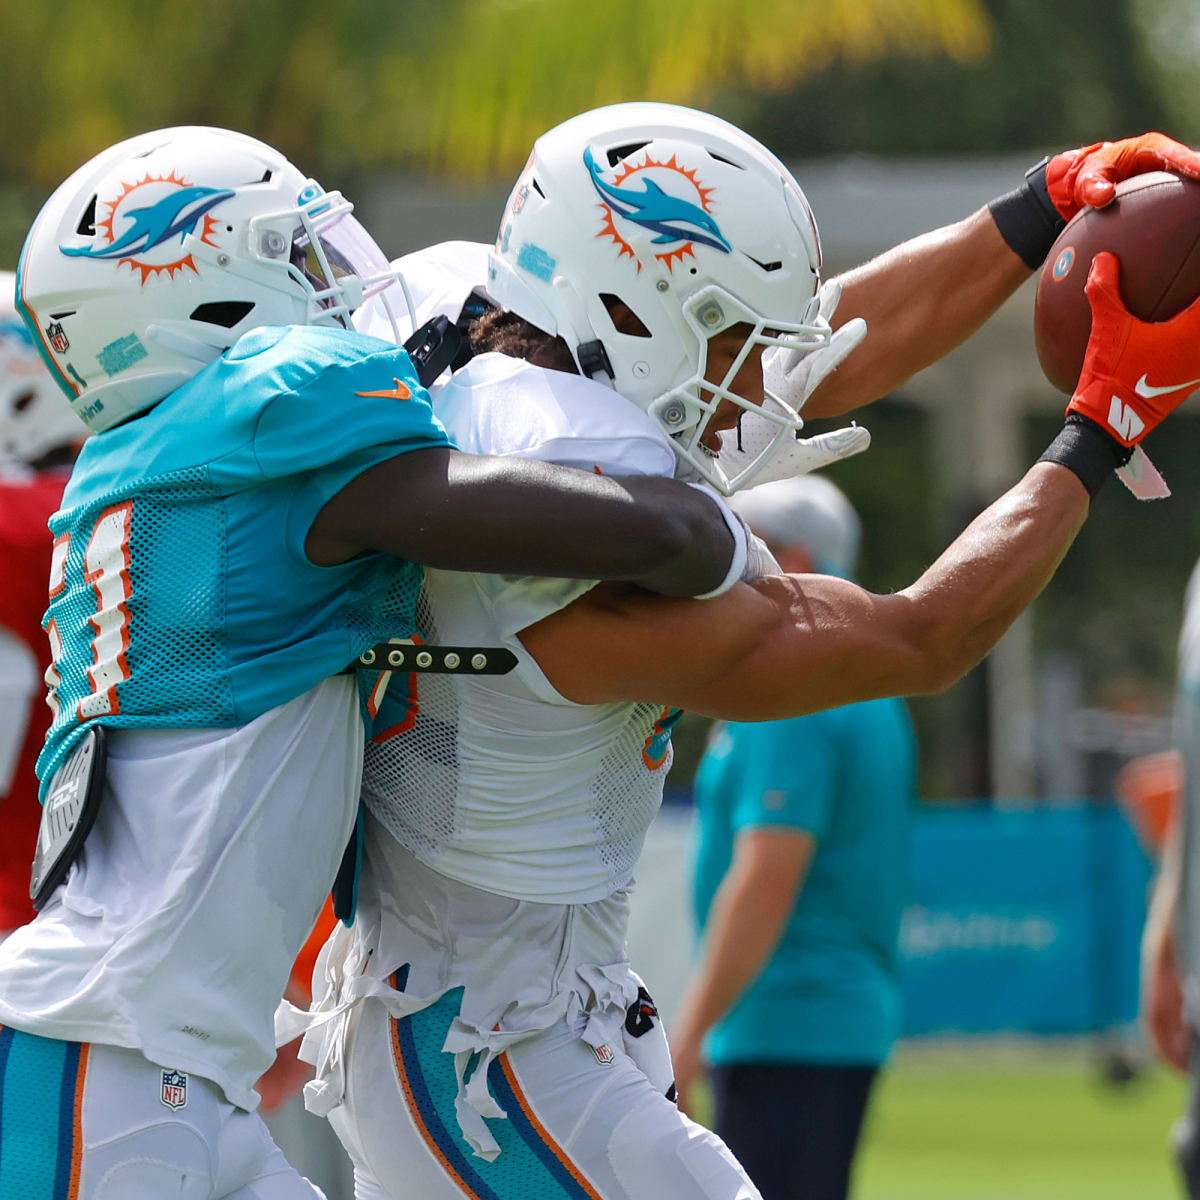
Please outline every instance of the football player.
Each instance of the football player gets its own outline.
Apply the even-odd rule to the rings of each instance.
[[[54,519],[49,612],[51,728],[38,764],[44,810],[32,888],[41,913],[0,947],[0,1196],[296,1198],[316,1194],[281,1158],[256,1114],[253,1084],[273,1058],[272,1013],[334,874],[358,804],[364,716],[377,702],[383,677],[340,673],[380,641],[412,634],[422,561],[448,567],[627,578],[687,595],[736,581],[739,528],[712,498],[668,480],[609,480],[547,466],[472,458],[452,450],[407,352],[350,330],[349,315],[367,298],[394,312],[404,307],[393,273],[340,194],[325,191],[269,146],[228,131],[186,127],[140,135],[95,157],[54,192],[29,234],[17,272],[17,306],[72,410],[92,430]],[[493,648],[470,646],[440,664],[478,673],[497,668]]]
[[[879,696],[944,688],[979,658],[1044,584],[1085,516],[1090,495],[1130,451],[1101,426],[1113,390],[1154,425],[1182,396],[1154,409],[1135,396],[1132,381],[1161,351],[1175,354],[1184,379],[1200,375],[1200,353],[1190,346],[1200,308],[1163,327],[1138,325],[1125,314],[1101,267],[1091,289],[1098,333],[1067,425],[1040,462],[905,593],[880,598],[841,580],[769,574],[705,607],[587,583],[427,572],[417,620],[429,638],[499,640],[518,657],[518,669],[503,678],[415,677],[387,695],[368,746],[363,792],[369,812],[356,924],[336,932],[320,960],[305,1055],[319,1067],[309,1106],[329,1114],[355,1161],[359,1200],[404,1196],[749,1197],[758,1194],[724,1147],[675,1108],[652,1005],[624,957],[631,875],[670,761],[670,732],[684,704],[711,715],[761,720]],[[463,447],[593,466],[691,472],[728,489],[836,450],[795,441],[799,406],[825,379],[824,411],[839,411],[883,392],[964,337],[1028,275],[1038,235],[1043,255],[1054,238],[1046,182],[1064,163],[1113,171],[1111,148],[1066,154],[997,205],[851,274],[843,283],[854,317],[869,316],[880,347],[843,360],[864,330],[844,317],[832,337],[820,292],[817,228],[797,183],[768,151],[724,121],[664,105],[622,105],[577,117],[540,138],[509,202],[469,331],[474,356],[433,394],[436,410]],[[480,277],[468,245],[439,250],[426,297],[452,316]],[[1195,174],[1200,158],[1177,146],[1170,151]],[[763,353],[781,389],[764,389]],[[1130,354],[1112,355],[1114,330]]]

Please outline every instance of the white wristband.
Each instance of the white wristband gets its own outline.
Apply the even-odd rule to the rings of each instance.
[[[747,538],[745,526],[717,493],[707,486],[695,483],[687,484],[705,493],[716,503],[734,539],[734,549],[731,563],[723,580],[716,588],[706,593],[695,596],[694,599],[709,599],[722,595],[741,579],[746,567],[747,555]]]

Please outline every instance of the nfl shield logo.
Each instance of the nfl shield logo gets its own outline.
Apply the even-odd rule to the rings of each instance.
[[[165,1106],[173,1110],[177,1110],[185,1106],[187,1102],[187,1093],[188,1077],[186,1073],[172,1070],[163,1070],[161,1074],[161,1088],[160,1099]]]
[[[54,322],[47,327],[45,332],[52,347],[57,353],[65,353],[69,348],[69,341],[64,332],[61,322]]]
[[[592,1047],[592,1051],[597,1061],[602,1065],[607,1066],[612,1064],[615,1059],[615,1054],[609,1045],[605,1044],[597,1047]]]

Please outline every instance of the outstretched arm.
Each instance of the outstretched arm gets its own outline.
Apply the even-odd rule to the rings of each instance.
[[[892,596],[875,595],[845,580],[824,576],[768,576],[702,605],[601,588],[522,633],[523,642],[560,693],[581,704],[633,699],[659,701],[713,716],[739,720],[775,719],[885,696],[930,693],[947,687],[980,659],[1047,582],[1083,522],[1089,494],[1073,472],[1056,463],[1039,463],[1006,495],[985,511],[912,586]]]
[[[1063,431],[1020,482],[976,519],[913,585],[890,597],[874,595],[845,581],[823,576],[766,576],[701,606],[599,589],[521,635],[551,681],[567,698],[587,704],[618,700],[660,701],[715,716],[746,720],[772,719],[884,696],[919,694],[945,689],[981,658],[1048,581],[1087,515],[1090,496],[1130,454],[1132,447],[1184,400],[1191,385],[1147,398],[1135,383],[1151,364],[1168,363],[1181,380],[1200,379],[1200,299],[1166,322],[1144,323],[1130,316],[1120,300],[1117,259],[1103,252],[1093,262],[1085,287],[1092,313],[1092,328],[1081,374]]]
[[[1200,178],[1200,154],[1162,135],[1153,133],[1063,152],[1032,168],[1021,186],[962,221],[908,241],[840,277],[842,299],[833,322],[836,328],[856,317],[866,318],[869,334],[864,347],[852,355],[806,402],[804,416],[829,417],[878,399],[961,343],[991,316],[1042,261],[1065,223],[1084,206],[1102,207],[1113,200],[1116,182],[1146,171],[1163,169]]]
[[[310,558],[320,565],[333,565],[367,551],[385,551],[432,567],[482,572],[629,581],[668,595],[697,596],[718,589],[745,548],[739,545],[714,495],[661,477],[606,477],[532,460],[478,456],[437,448],[410,452],[366,470],[327,503],[313,523],[305,545]]]

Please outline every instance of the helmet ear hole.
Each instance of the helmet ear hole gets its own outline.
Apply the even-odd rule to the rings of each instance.
[[[242,301],[219,301],[201,304],[190,313],[190,319],[228,329],[232,328],[241,322],[255,307],[254,302]]]
[[[95,236],[95,222],[97,198],[94,193],[87,204],[76,231],[79,235],[91,237]]]
[[[619,162],[626,158],[630,157],[650,143],[646,139],[609,149],[606,155],[610,168],[616,167]]]
[[[626,302],[611,293],[600,293],[599,297],[604,305],[613,324],[618,332],[630,336],[642,338],[653,337],[651,331]]]

